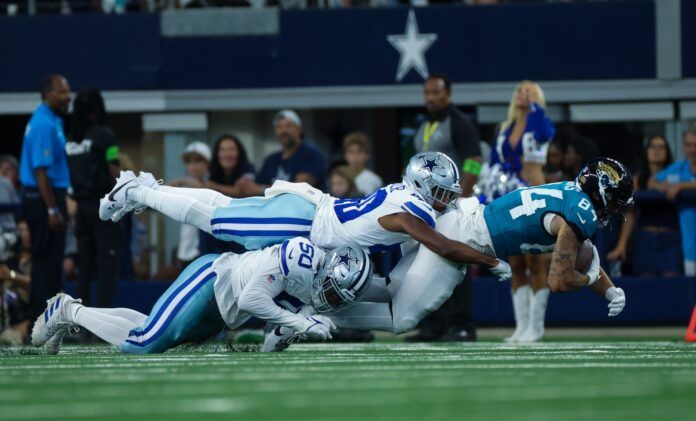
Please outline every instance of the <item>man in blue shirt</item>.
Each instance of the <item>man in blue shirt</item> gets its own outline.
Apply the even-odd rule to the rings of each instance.
[[[34,317],[38,316],[44,309],[46,300],[57,293],[61,288],[62,266],[65,243],[66,191],[70,184],[69,172],[65,150],[65,138],[61,116],[67,114],[70,101],[70,87],[66,79],[59,75],[51,75],[44,79],[41,88],[42,103],[34,112],[25,130],[20,163],[20,182],[22,186],[22,210],[27,222],[31,237],[32,267],[32,281],[30,285],[30,296],[31,310]]]
[[[685,159],[677,161],[656,175],[655,180],[650,186],[664,192],[669,200],[675,200],[681,192],[696,190],[696,126],[684,132],[683,139]],[[677,201],[682,237],[682,246],[684,258],[684,270],[686,276],[696,276],[696,205],[686,205]]]
[[[258,184],[251,181],[246,181],[244,188],[246,195],[262,195],[265,188],[277,180],[283,180],[293,182],[305,182],[325,192],[326,188],[327,165],[323,154],[318,148],[302,139],[302,123],[297,113],[291,110],[282,110],[275,115],[273,122],[276,136],[281,146],[281,151],[268,155],[265,160],[256,180]]]

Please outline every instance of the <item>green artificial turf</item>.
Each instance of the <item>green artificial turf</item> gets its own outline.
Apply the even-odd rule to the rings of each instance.
[[[72,419],[76,418],[201,419],[214,418],[264,420],[350,419],[489,420],[696,420],[696,346],[675,342],[596,342],[557,342],[515,347],[499,343],[413,345],[400,343],[295,345],[287,352],[275,354],[236,351],[255,351],[255,345],[185,347],[160,355],[123,355],[106,346],[67,346],[59,356],[45,356],[24,348],[0,348],[0,419]]]

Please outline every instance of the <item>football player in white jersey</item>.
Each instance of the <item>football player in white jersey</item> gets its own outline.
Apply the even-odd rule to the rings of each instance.
[[[61,293],[50,299],[44,313],[37,319],[32,332],[33,346],[43,346],[48,354],[58,353],[64,335],[72,328],[80,325],[107,342],[117,346],[125,353],[160,353],[183,343],[202,341],[220,332],[225,325],[232,329],[237,328],[253,316],[279,326],[289,328],[301,335],[324,340],[331,338],[330,330],[335,327],[326,314],[356,302],[371,284],[372,265],[366,253],[359,246],[341,246],[327,253],[304,238],[294,238],[277,245],[239,255],[232,253],[205,255],[192,262],[159,299],[148,316],[127,308],[94,308],[83,306],[80,300]],[[308,305],[297,315],[276,305],[273,298],[284,291]]]
[[[587,287],[607,299],[610,318],[623,312],[626,301],[625,292],[615,286],[600,266],[596,248],[592,247],[592,261],[584,273],[577,272],[575,264],[578,251],[585,240],[591,237],[597,227],[607,225],[610,214],[621,214],[625,208],[633,203],[633,181],[630,173],[620,162],[607,158],[600,158],[589,162],[579,174],[577,183],[557,183],[524,189],[509,193],[485,207],[474,198],[457,200],[456,210],[447,213],[438,218],[437,229],[450,237],[466,243],[484,253],[497,254],[522,254],[554,251],[548,281],[551,292],[571,291]],[[330,315],[338,327],[384,330],[399,333],[413,329],[422,318],[439,307],[451,294],[456,285],[464,278],[463,267],[441,258],[426,248],[410,243],[404,249],[403,257],[387,279],[374,277],[372,284],[360,303]],[[530,342],[540,339],[544,330],[534,335]]]
[[[299,236],[307,237],[319,247],[333,248],[345,243],[354,243],[371,252],[377,252],[396,247],[407,240],[414,239],[445,259],[459,263],[478,263],[490,268],[494,274],[502,278],[510,277],[510,268],[507,263],[479,252],[460,242],[449,239],[434,229],[436,216],[447,209],[460,194],[459,173],[454,162],[445,155],[437,152],[424,152],[412,157],[405,172],[403,183],[391,184],[364,198],[340,200],[322,193],[305,183],[291,183],[279,181],[265,191],[265,197],[233,199],[211,190],[180,188],[161,186],[151,174],[141,172],[137,178],[132,172],[122,172],[113,190],[102,199],[100,205],[100,219],[117,221],[130,211],[137,211],[150,207],[180,222],[190,224],[221,239],[240,243],[248,249],[256,249],[281,242],[290,237]]]

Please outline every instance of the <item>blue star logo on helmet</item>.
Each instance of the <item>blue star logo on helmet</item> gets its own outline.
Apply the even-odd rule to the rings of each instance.
[[[345,265],[348,270],[350,270],[350,262],[353,261],[357,263],[358,259],[355,257],[351,256],[350,251],[351,250],[347,250],[345,254],[341,255],[337,255],[339,259],[338,264],[342,264]]]
[[[428,169],[431,172],[433,172],[435,168],[445,168],[437,162],[438,158],[436,157],[432,159],[428,159],[427,157],[423,157],[424,161],[425,161],[422,167],[420,168],[424,169]]]

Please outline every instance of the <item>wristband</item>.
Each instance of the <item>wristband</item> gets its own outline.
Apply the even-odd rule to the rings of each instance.
[[[462,168],[463,172],[474,175],[478,176],[480,173],[482,168],[482,164],[479,162],[473,159],[467,159],[464,163]]]
[[[50,207],[52,208],[48,208],[48,212],[49,216],[52,216],[60,214],[60,209],[57,207]]]

